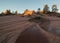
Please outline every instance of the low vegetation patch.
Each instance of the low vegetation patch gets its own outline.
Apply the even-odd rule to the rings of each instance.
[[[48,20],[41,17],[33,17],[35,18],[31,18],[27,21],[34,22],[38,22],[36,23],[41,22],[46,22]]]

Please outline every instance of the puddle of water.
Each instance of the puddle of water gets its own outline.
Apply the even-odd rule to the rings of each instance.
[[[53,29],[53,28],[49,26],[48,31],[60,36],[60,29]]]
[[[56,33],[60,35],[60,29],[58,29],[57,28]]]
[[[52,27],[49,26],[48,30],[49,32],[52,31]]]

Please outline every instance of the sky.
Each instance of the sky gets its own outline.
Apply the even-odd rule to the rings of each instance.
[[[54,3],[55,5],[56,3],[57,7],[59,10],[60,12],[60,0],[0,0],[0,12],[7,10],[5,9],[10,9],[12,11],[16,11],[16,9],[19,13],[23,13],[25,9],[33,10],[37,10],[39,8],[42,10],[43,9],[45,4],[49,4],[48,5],[51,11],[51,8]]]

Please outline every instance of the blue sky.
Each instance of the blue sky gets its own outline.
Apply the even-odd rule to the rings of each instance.
[[[36,10],[39,8],[41,8],[41,10],[42,10],[45,4],[49,4],[48,5],[50,8],[51,11],[51,6],[54,4],[56,4],[60,12],[60,0],[0,0],[0,12],[5,11],[3,10],[10,9],[12,11],[18,10],[18,12],[22,13],[25,9]]]

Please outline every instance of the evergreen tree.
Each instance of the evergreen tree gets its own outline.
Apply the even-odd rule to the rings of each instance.
[[[58,5],[52,5],[52,12],[57,12],[58,11],[57,6]]]
[[[37,13],[38,14],[40,14],[40,8],[38,8]]]
[[[18,14],[17,10],[16,9],[15,14]]]
[[[11,11],[10,10],[6,10],[5,14],[8,15],[12,14],[11,13]]]
[[[43,13],[48,13],[49,12],[49,8],[47,4],[46,4],[43,9]]]

